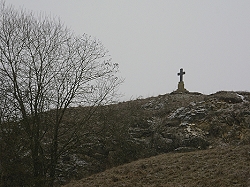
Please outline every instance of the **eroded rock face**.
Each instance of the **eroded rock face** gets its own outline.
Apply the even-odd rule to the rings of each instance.
[[[157,106],[161,103],[161,108],[166,108],[171,105],[171,101],[176,101],[179,105],[182,101],[183,105],[172,111],[166,116],[162,118],[153,118],[149,123],[149,127],[145,129],[136,129],[137,135],[136,137],[131,134],[132,136],[138,139],[147,137],[150,141],[152,145],[150,146],[158,152],[167,152],[175,150],[181,150],[180,147],[186,147],[182,150],[206,149],[211,144],[218,144],[219,141],[237,144],[248,142],[250,138],[249,136],[250,118],[249,92],[230,92],[222,91],[206,96],[202,95],[182,94],[175,94],[162,99],[163,102],[160,102],[159,98],[150,101],[143,106],[146,110],[150,109],[155,110],[155,106]],[[195,95],[198,99],[194,99]],[[134,130],[130,128],[131,132]],[[185,101],[191,101],[188,103]]]
[[[144,136],[138,137],[137,135],[135,141],[139,139],[146,138],[150,139],[151,140],[147,141],[151,143],[151,147],[157,151],[158,153],[174,151],[176,149],[180,147],[191,147],[195,149],[204,149],[208,146],[210,145],[210,144],[206,137],[206,132],[197,127],[197,125],[192,123],[184,122],[179,121],[181,120],[172,119],[172,121],[164,121],[160,122],[154,127],[154,131],[149,131],[151,132],[150,136]],[[146,131],[143,129],[141,134]],[[137,131],[138,133],[138,129],[136,129]]]

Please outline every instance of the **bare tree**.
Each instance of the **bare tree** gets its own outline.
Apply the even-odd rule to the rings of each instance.
[[[2,3],[0,11],[0,78],[2,83],[0,92],[8,102],[8,107],[13,109],[16,112],[20,122],[24,129],[29,142],[30,155],[32,159],[32,170],[34,177],[34,182],[35,186],[42,186],[47,185],[52,186],[56,176],[56,169],[59,156],[72,145],[74,139],[77,133],[82,127],[78,125],[66,126],[62,122],[66,109],[71,106],[83,105],[86,106],[96,106],[109,103],[115,96],[117,88],[122,81],[115,76],[118,70],[118,64],[112,62],[107,51],[99,41],[85,34],[82,36],[76,36],[65,27],[60,21],[41,15],[37,17],[30,12],[22,11],[18,11]]]

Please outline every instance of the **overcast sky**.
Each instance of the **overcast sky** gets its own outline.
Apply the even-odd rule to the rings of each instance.
[[[172,92],[177,89],[179,78],[177,74],[180,68],[183,68],[186,73],[184,77],[185,88],[190,91],[195,91],[207,94],[213,93],[221,90],[250,91],[250,0],[6,0],[6,4],[13,4],[17,9],[21,7],[38,13],[41,12],[60,18],[68,27],[78,35],[86,33],[100,40],[109,51],[113,61],[119,63],[120,69],[120,75],[126,80],[120,88],[120,92],[124,94],[123,100],[135,99],[140,96],[144,98]]]

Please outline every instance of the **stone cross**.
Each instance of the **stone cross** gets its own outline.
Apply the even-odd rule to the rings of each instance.
[[[176,75],[180,76],[180,82],[184,81],[183,80],[183,76],[185,73],[183,70],[183,68],[181,68],[179,73]]]

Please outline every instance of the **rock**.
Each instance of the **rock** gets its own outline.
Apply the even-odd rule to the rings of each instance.
[[[158,151],[161,150],[159,151],[167,152],[172,151],[174,147],[173,146],[173,140],[168,138],[164,138],[161,134],[156,133],[153,138],[154,146]]]
[[[219,101],[221,101],[229,103],[239,103],[243,102],[242,97],[238,94],[234,92],[220,91],[218,92],[217,92],[214,94],[209,95],[212,96],[216,98],[218,98]]]
[[[192,147],[179,147],[174,150],[176,152],[189,152],[197,150],[196,148]]]
[[[153,134],[152,130],[151,130],[148,128],[143,129],[141,128],[130,128],[129,131],[129,133],[132,137],[137,138],[148,137],[152,135]]]

